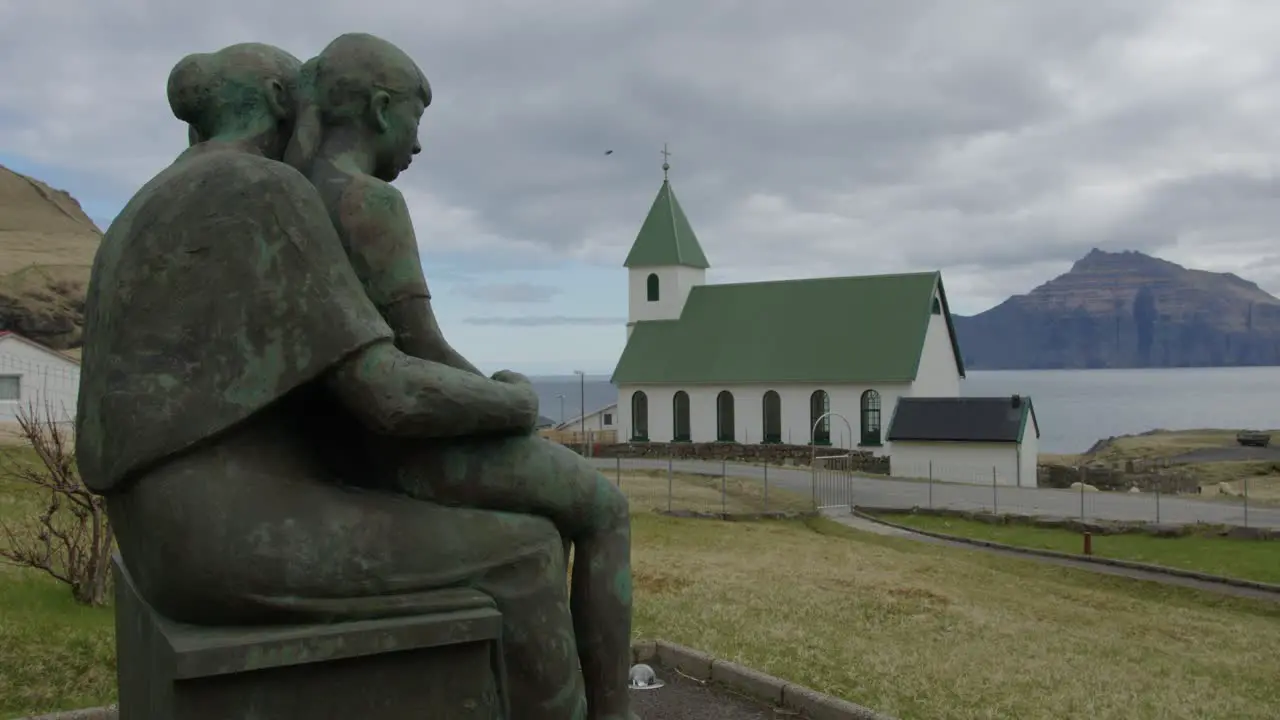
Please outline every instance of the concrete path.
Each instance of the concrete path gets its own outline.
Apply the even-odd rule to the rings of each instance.
[[[824,499],[823,505],[857,505],[867,507],[894,508],[931,507],[1067,518],[1188,524],[1200,523],[1280,528],[1280,507],[1246,507],[1237,499],[1226,501],[1193,500],[1183,497],[1157,496],[1150,493],[1109,493],[944,483],[895,478],[854,476],[832,472],[818,472],[816,493],[811,471],[805,468],[727,463],[723,469],[730,477],[764,480],[766,473],[771,486],[810,496],[816,495]],[[592,462],[607,475],[610,470],[667,470],[668,461],[661,459],[634,459],[592,458]],[[679,460],[670,462],[675,473],[719,476],[723,470],[721,462]]]
[[[1012,551],[941,539],[882,524],[843,512],[823,512],[824,517],[857,530],[881,535],[907,538],[925,543],[959,548],[1038,562],[1138,580],[1191,588],[1231,596],[1280,602],[1280,596],[1258,589],[1208,582],[1191,578],[1075,560],[1026,554]]]

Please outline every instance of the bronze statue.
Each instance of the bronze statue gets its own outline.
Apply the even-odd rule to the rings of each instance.
[[[476,374],[480,372],[447,343],[433,314],[410,214],[401,193],[390,185],[419,152],[418,123],[431,99],[431,87],[419,67],[396,46],[368,34],[345,34],[304,65],[298,124],[285,160],[304,172],[318,189],[364,289],[393,331],[396,345],[406,354]],[[370,450],[397,492],[449,505],[534,514],[550,518],[575,549],[571,605],[591,717],[627,717],[631,603],[629,514],[625,496],[580,456],[555,443],[522,432],[506,436],[436,439],[426,442],[371,436]],[[524,377],[504,370],[493,379],[527,386]]]
[[[538,403],[531,389],[513,374],[504,382],[403,353],[348,260],[323,203],[308,179],[279,160],[294,126],[298,60],[269,45],[237,45],[217,53],[188,56],[170,74],[169,98],[176,117],[190,124],[193,146],[137,192],[108,231],[95,259],[86,305],[85,341],[77,422],[78,463],[86,484],[106,497],[122,556],[140,591],[158,611],[177,621],[209,625],[314,621],[395,613],[415,592],[471,586],[492,595],[502,613],[513,717],[535,720],[587,717],[582,672],[613,678],[613,668],[579,667],[574,644],[614,649],[598,639],[606,630],[587,627],[577,639],[569,611],[561,536],[550,520],[537,515],[448,506],[430,501],[413,480],[431,477],[437,467],[398,468],[395,463],[436,459],[443,479],[474,476],[553,484],[558,473],[582,472],[581,466],[529,438]],[[629,630],[629,571],[623,562],[605,607],[628,610],[617,622]],[[617,514],[609,492],[597,489],[581,512]],[[590,718],[626,718],[625,700],[609,707],[595,700]],[[363,93],[375,97],[385,77],[373,72]],[[409,446],[452,447],[458,452],[409,452]],[[367,454],[384,443],[395,451],[379,459]],[[613,660],[625,688],[626,655]],[[504,451],[492,458],[478,456],[487,446]],[[582,527],[599,528],[596,518],[581,518]]]

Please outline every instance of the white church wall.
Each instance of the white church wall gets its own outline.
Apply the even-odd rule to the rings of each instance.
[[[1038,486],[1038,426],[1035,420],[1035,416],[1032,412],[1028,417],[1028,424],[1024,430],[1019,459],[1024,486]]]
[[[629,325],[628,330],[629,335],[632,322],[651,320],[673,320],[679,318],[691,288],[705,283],[705,270],[680,266],[671,267],[637,268],[628,270]],[[647,291],[648,279],[651,274],[657,275],[659,284],[658,301],[649,302]]]
[[[33,406],[37,413],[43,413],[47,404],[58,420],[72,421],[76,413],[79,378],[79,365],[69,358],[12,334],[0,336],[0,424],[15,423],[19,415]]]
[[[960,375],[951,341],[950,333],[944,315],[931,315],[924,342],[916,380],[913,386],[912,395],[918,397],[957,397],[960,393]]]
[[[625,385],[620,387],[618,405],[619,441],[625,441],[634,438],[632,400],[637,390],[645,393],[648,406],[648,441],[668,442],[674,439],[674,400],[676,393],[682,390],[688,393],[690,401],[690,442],[714,442],[718,440],[717,401],[720,392],[728,390],[734,397],[734,440],[741,443],[760,443],[764,437],[764,394],[771,390],[778,392],[781,406],[781,441],[805,445],[811,440],[810,397],[815,390],[822,389],[828,393],[830,411],[838,415],[830,418],[830,437],[832,446],[848,448],[857,446],[861,439],[861,399],[864,392],[872,388],[880,394],[880,435],[883,441],[898,398],[910,394],[911,386],[906,384],[860,385],[825,385],[752,383],[731,385]],[[889,451],[888,442],[880,447],[862,448],[882,455]]]
[[[996,485],[1011,486],[1036,487],[1037,481],[1034,463],[1028,473],[1023,465],[1020,478],[1019,449],[1017,443],[923,442],[896,441],[890,456],[890,474],[895,477],[932,478],[939,481],[991,486],[994,480]]]

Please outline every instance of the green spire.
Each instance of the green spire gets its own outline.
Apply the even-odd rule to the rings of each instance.
[[[664,181],[624,263],[626,268],[668,266],[682,266],[703,269],[709,268],[709,264],[690,224],[675,195],[666,176],[670,166],[664,161]],[[664,146],[664,157],[668,155]]]

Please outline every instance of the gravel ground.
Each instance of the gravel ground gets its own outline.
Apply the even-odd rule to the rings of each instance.
[[[632,690],[633,710],[641,720],[773,720],[775,715],[772,709],[709,684],[704,685],[661,666],[655,666],[658,676],[667,683],[657,690]]]

